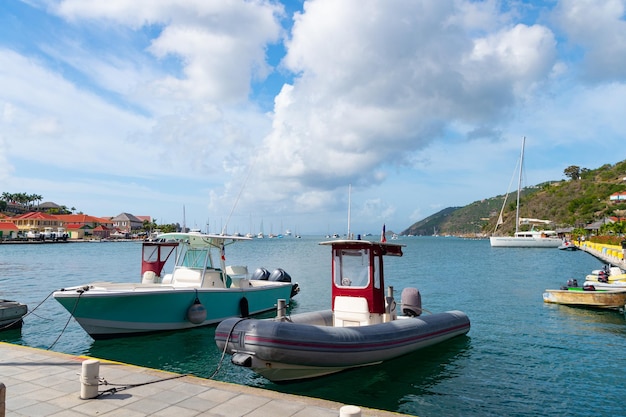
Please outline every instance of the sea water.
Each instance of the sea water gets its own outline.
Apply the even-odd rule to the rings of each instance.
[[[2,341],[72,354],[90,356],[284,392],[421,416],[609,416],[626,415],[623,400],[626,396],[626,320],[622,313],[610,311],[597,311],[544,304],[541,296],[545,288],[558,288],[571,278],[582,280],[591,270],[603,266],[600,261],[581,251],[573,252],[551,249],[491,248],[488,241],[440,237],[402,237],[397,242],[405,245],[403,258],[385,257],[385,283],[394,287],[397,300],[404,287],[417,287],[421,292],[423,306],[429,313],[457,309],[465,312],[471,320],[471,330],[467,335],[379,365],[355,369],[318,379],[284,384],[272,383],[244,368],[236,367],[215,347],[213,327],[102,341],[93,341],[50,295],[55,289],[97,281],[140,282],[141,244],[132,242],[0,245],[0,297],[27,303],[31,312],[26,318],[22,329],[0,333]],[[321,237],[258,239],[229,246],[226,251],[227,264],[247,265],[251,271],[260,266],[270,269],[283,267],[302,288],[289,310],[294,313],[330,308],[330,247],[319,245]]]

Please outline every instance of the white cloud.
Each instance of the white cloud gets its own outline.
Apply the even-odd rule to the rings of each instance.
[[[169,76],[154,80],[153,93],[163,95],[161,99],[239,102],[245,101],[250,91],[251,79],[266,77],[270,70],[265,61],[265,48],[268,43],[274,43],[280,40],[281,28],[278,20],[283,12],[282,5],[263,1],[227,2],[216,0],[189,1],[183,2],[172,0],[151,1],[141,0],[131,2],[122,0],[104,2],[100,1],[64,0],[55,8],[58,14],[72,21],[95,20],[106,29],[109,22],[113,21],[137,30],[151,26],[162,28],[147,50],[160,59],[172,56],[181,59],[183,77]]]
[[[348,184],[352,184],[354,219],[380,227],[381,218],[396,230],[442,207],[466,203],[503,192],[519,150],[520,136],[528,136],[529,165],[538,181],[562,177],[563,164],[594,167],[620,156],[614,152],[626,134],[622,116],[624,105],[624,1],[562,1],[558,3],[445,0],[438,1],[308,0],[290,22],[285,10],[293,10],[293,4],[270,1],[173,0],[129,1],[30,0],[29,4],[39,4],[41,22],[27,22],[50,30],[0,37],[0,176],[11,191],[67,194],[57,179],[71,177],[72,187],[87,195],[79,209],[112,201],[107,187],[119,188],[125,202],[136,204],[136,212],[179,218],[181,204],[195,202],[198,218],[226,216],[236,203],[238,214],[272,217],[302,214],[303,222],[344,223]],[[273,112],[265,114],[263,108],[269,95],[275,96]],[[269,56],[280,51],[283,39],[286,56]],[[580,75],[595,83],[580,84]]]
[[[619,80],[623,82],[626,78],[626,22],[624,18],[626,6],[626,0],[561,0],[553,16],[567,37],[571,48],[580,48],[583,56],[583,76],[595,82],[607,80]]]
[[[378,1],[343,1],[318,0],[305,3],[304,12],[296,17],[283,65],[299,75],[293,85],[284,87],[276,99],[272,133],[266,138],[263,153],[280,162],[264,170],[265,181],[283,182],[285,177],[293,179],[294,187],[283,187],[287,196],[297,188],[332,189],[354,182],[366,186],[380,183],[386,177],[381,171],[385,166],[407,163],[434,141],[445,135],[446,129],[476,123],[497,126],[506,112],[528,93],[528,89],[548,78],[555,63],[555,39],[546,27],[518,25],[502,26],[491,32],[500,20],[492,2],[472,8],[471,3],[450,1],[432,2],[397,2],[392,8]],[[469,18],[462,14],[470,9],[475,12]],[[472,36],[483,32],[492,33],[486,36]]]

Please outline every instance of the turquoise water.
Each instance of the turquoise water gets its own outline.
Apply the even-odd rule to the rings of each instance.
[[[315,380],[286,384],[274,384],[245,369],[231,365],[227,356],[214,379],[421,416],[624,416],[623,400],[626,396],[626,321],[623,314],[543,304],[542,293],[545,288],[558,288],[570,278],[580,278],[603,264],[586,253],[539,249],[491,248],[488,241],[438,237],[402,238],[398,241],[406,245],[403,258],[386,258],[386,283],[395,287],[397,298],[404,287],[412,286],[420,288],[424,308],[434,312],[458,308],[468,314],[473,325],[468,335],[377,366],[357,369]],[[0,332],[0,340],[72,354],[81,354],[209,378],[217,369],[221,355],[213,341],[214,327],[124,339],[93,342],[60,305],[50,297],[26,319],[22,331]],[[27,303],[31,311],[56,289],[98,280],[139,281],[141,244],[136,243],[72,243],[55,245],[0,245],[0,297]],[[315,237],[256,240],[227,248],[227,263],[248,265],[252,271],[257,266],[285,269],[302,288],[292,307],[292,313],[330,308],[330,249],[316,244],[322,239]]]

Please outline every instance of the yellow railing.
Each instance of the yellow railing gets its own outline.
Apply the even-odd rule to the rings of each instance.
[[[617,258],[615,259],[624,260],[624,255],[623,250],[620,245],[613,245],[597,243],[585,241],[586,242],[575,243],[579,246],[583,248],[588,248],[599,252],[607,256]]]

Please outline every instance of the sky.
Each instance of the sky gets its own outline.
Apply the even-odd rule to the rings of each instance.
[[[178,223],[208,231],[283,233],[288,228],[300,234],[380,233],[381,227],[398,232],[438,211],[507,193],[520,153],[522,138],[526,136],[524,184],[565,180],[564,169],[572,165],[590,169],[626,160],[626,0],[469,1],[465,0],[106,0],[5,0],[0,3],[0,192],[38,194],[46,200],[95,216],[111,217],[123,213],[152,216],[158,224]]]

